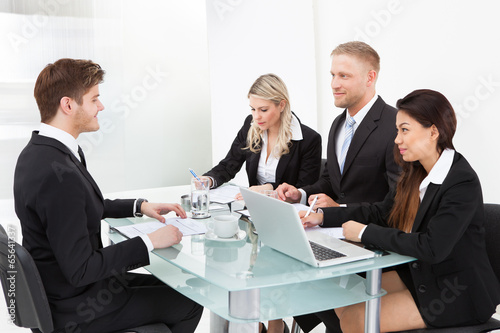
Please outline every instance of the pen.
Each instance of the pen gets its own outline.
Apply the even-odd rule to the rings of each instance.
[[[192,174],[195,179],[196,179],[202,184],[203,188],[206,188],[203,182],[191,168],[189,168],[190,173]]]
[[[305,215],[304,218],[309,216],[313,209],[315,204],[316,204],[318,197],[317,195],[316,195],[313,201]]]

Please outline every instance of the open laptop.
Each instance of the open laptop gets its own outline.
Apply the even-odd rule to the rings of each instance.
[[[297,211],[293,205],[241,187],[241,193],[243,197],[261,241],[266,245],[272,248],[296,259],[316,267],[323,267],[370,258],[375,256],[374,252],[368,250],[356,245],[352,244],[322,233],[318,230],[310,231],[306,233],[298,215]]]

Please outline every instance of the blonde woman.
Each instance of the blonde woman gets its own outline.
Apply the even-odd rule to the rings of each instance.
[[[246,169],[250,188],[257,191],[274,189],[283,182],[299,187],[316,182],[319,177],[321,161],[321,137],[317,132],[302,124],[296,115],[291,111],[287,88],[283,81],[276,74],[266,74],[259,77],[250,88],[248,95],[251,113],[245,120],[243,125],[232,144],[227,156],[216,166],[202,176],[210,178],[210,187],[215,188],[232,179],[241,168],[246,161]]]

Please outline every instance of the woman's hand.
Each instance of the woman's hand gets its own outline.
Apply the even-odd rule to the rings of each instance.
[[[317,225],[321,225],[323,223],[324,215],[321,213],[311,213],[308,217],[304,217],[307,212],[305,211],[299,211],[299,216],[304,227],[304,228],[309,227],[313,227]]]
[[[263,185],[258,185],[249,187],[250,190],[257,192],[268,190],[273,190],[273,188],[272,184],[269,184],[267,183]],[[235,197],[236,200],[243,200],[243,197],[240,192]]]
[[[342,224],[343,232],[345,239],[350,241],[357,242],[361,242],[359,235],[361,231],[367,225],[351,220]]]

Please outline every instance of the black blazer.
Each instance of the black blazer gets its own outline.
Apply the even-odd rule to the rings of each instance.
[[[103,316],[123,306],[130,297],[120,275],[126,271],[149,264],[149,257],[146,244],[138,237],[104,248],[101,241],[100,226],[102,218],[109,217],[123,217],[132,216],[134,200],[104,200],[97,185],[87,170],[65,145],[54,139],[38,135],[35,131],[30,141],[21,153],[15,170],[14,185],[14,195],[16,212],[21,222],[23,237],[23,244],[31,254],[41,275],[53,316],[55,328],[69,327],[90,318]]]
[[[338,203],[346,203],[375,202],[383,200],[390,188],[394,188],[400,171],[394,160],[393,148],[396,135],[396,110],[384,102],[380,96],[378,98],[359,125],[352,139],[346,158],[343,174],[341,176],[336,151],[336,136],[340,126],[345,122],[346,110],[333,121],[329,135],[327,151],[327,164],[319,180],[312,185],[302,187],[308,196],[317,193],[325,193]]]
[[[428,326],[439,327],[474,324],[487,321],[495,311],[496,307],[500,302],[500,293],[499,286],[486,253],[484,235],[484,212],[481,186],[477,175],[462,155],[455,153],[453,164],[442,185],[429,184],[416,216],[412,231],[408,233],[387,226],[386,219],[393,205],[393,193],[389,193],[384,201],[368,206],[324,209],[325,226],[339,226],[344,222],[352,219],[368,225],[362,236],[362,242],[402,254],[416,257],[418,261],[398,267],[397,271],[414,297],[424,320]]]
[[[302,132],[303,140],[297,141],[291,140],[292,144],[289,153],[280,157],[276,172],[276,181],[272,184],[274,188],[284,182],[300,187],[317,181],[320,173],[322,148],[321,143],[321,137],[317,132],[302,124],[300,124]],[[241,168],[244,162],[246,162],[246,168],[249,184],[251,186],[258,185],[257,176],[258,165],[260,157],[260,153],[253,153],[247,149],[245,151],[247,135],[252,121],[252,116],[250,115],[245,119],[244,124],[236,136],[228,153],[224,159],[220,161],[218,165],[203,175],[213,177],[219,186],[233,178]]]

